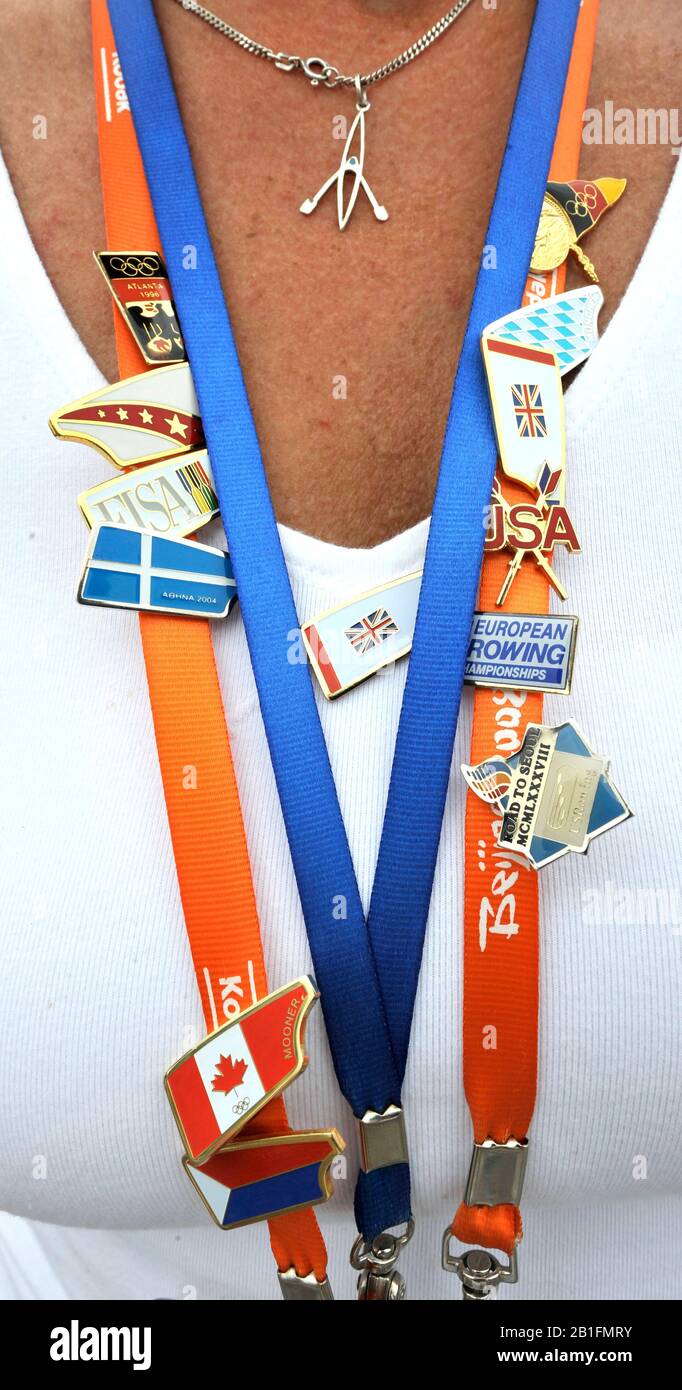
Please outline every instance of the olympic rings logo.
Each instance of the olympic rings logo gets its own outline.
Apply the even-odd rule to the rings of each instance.
[[[566,210],[569,215],[583,218],[596,209],[598,198],[598,191],[594,184],[586,184],[582,193],[576,193],[575,199],[571,200],[566,203]]]
[[[125,257],[115,256],[110,259],[110,268],[123,276],[140,277],[148,277],[159,273],[160,267],[159,259],[153,257],[145,257],[133,256]]]

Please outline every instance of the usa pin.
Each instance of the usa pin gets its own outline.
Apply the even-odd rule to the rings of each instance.
[[[181,538],[195,531],[218,515],[219,509],[208,453],[202,450],[176,458],[140,467],[116,476],[80,494],[77,501],[90,528],[102,523],[120,526],[131,526]]]
[[[313,981],[306,975],[274,992],[208,1036],[176,1062],[168,1071],[165,1082],[167,1096],[189,1158],[201,1166],[269,1102],[291,1084],[308,1064],[303,1045],[304,1027],[311,1009],[319,996]]]
[[[490,553],[507,548],[513,552],[505,579],[496,600],[497,607],[503,604],[526,555],[531,556],[545,574],[550,584],[561,599],[566,600],[567,592],[548,557],[556,546],[561,545],[574,554],[580,551],[580,543],[567,509],[561,501],[563,473],[546,463],[538,480],[537,497],[534,504],[508,504],[496,479],[494,483],[489,515],[489,528],[484,544],[485,553]]]
[[[183,1163],[185,1171],[212,1218],[223,1229],[232,1229],[280,1214],[326,1202],[332,1195],[332,1163],[344,1152],[345,1144],[337,1130],[303,1131],[248,1140],[238,1139],[214,1154],[200,1165],[185,1157]]]
[[[236,599],[237,591],[228,554],[222,550],[185,539],[169,539],[145,530],[101,524],[93,529],[77,597],[81,604],[216,619],[225,619]]]
[[[94,447],[119,468],[126,468],[202,448],[205,443],[202,424],[189,366],[184,362],[137,375],[109,385],[53,413],[49,421],[52,432],[58,437],[81,441]]]
[[[158,251],[93,252],[96,263],[102,272],[114,299],[145,360],[154,366],[186,361],[186,353],[164,261]]]
[[[475,767],[462,764],[462,772],[469,787],[482,799],[498,809],[502,818],[497,845],[525,858],[536,871],[569,852],[585,853],[593,839],[629,818],[632,813],[608,775],[608,760],[592,751],[575,723],[570,720],[556,727],[528,724],[520,751],[507,760],[496,756]]]

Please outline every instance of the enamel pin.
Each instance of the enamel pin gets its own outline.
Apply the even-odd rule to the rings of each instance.
[[[304,1028],[309,1012],[319,996],[313,981],[306,975],[274,992],[204,1039],[170,1068],[165,1079],[166,1092],[188,1156],[201,1166],[271,1100],[292,1083],[308,1063],[303,1046]]]
[[[264,1219],[277,1214],[319,1204],[328,1200],[332,1194],[331,1167],[334,1160],[344,1151],[345,1145],[338,1131],[304,1131],[241,1141],[237,1139],[199,1165],[187,1158],[183,1159],[183,1167],[214,1221],[223,1229],[231,1229]]]
[[[569,692],[573,666],[578,620],[576,616],[489,612],[476,612],[473,619],[465,669],[465,682],[484,687],[522,689],[564,694]]]
[[[115,301],[145,360],[152,365],[186,361],[186,355],[164,261],[159,252],[119,252],[103,251],[93,253],[95,260],[102,272]]]
[[[535,490],[547,461],[563,472],[565,462],[565,439],[563,389],[556,356],[552,350],[527,346],[497,338],[486,327],[481,342],[501,465],[505,476]]]
[[[387,221],[389,214],[385,207],[379,204],[364,176],[365,149],[366,145],[365,115],[371,105],[358,77],[356,83],[357,100],[355,117],[350,127],[338,169],[325,181],[313,197],[305,199],[298,210],[307,216],[313,213],[324,196],[332,187],[336,185],[337,217],[340,231],[345,228],[355,207],[361,187],[369,201],[377,221]]]
[[[302,638],[312,666],[325,696],[331,699],[343,693],[409,652],[412,644],[421,580],[420,571],[369,591],[312,619],[302,627]]]
[[[597,286],[592,285],[572,290],[538,303],[529,305],[488,325],[484,334],[497,341],[522,347],[542,349],[552,352],[556,358],[559,372],[562,376],[579,365],[589,357],[598,342],[598,316],[603,303],[603,294]]]
[[[572,553],[580,552],[580,544],[566,507],[560,501],[562,481],[562,473],[546,464],[538,483],[538,495],[535,504],[508,504],[495,478],[490,508],[490,527],[484,543],[484,552],[489,553],[508,548],[513,552],[506,577],[496,600],[497,607],[503,604],[526,555],[530,555],[543,571],[558,596],[565,601],[567,592],[548,557],[556,545],[564,546]]]
[[[77,501],[90,527],[103,523],[148,529],[163,534],[182,537],[195,531],[217,516],[219,511],[208,454],[204,450],[149,465],[116,476],[80,494]]]
[[[555,728],[534,724],[528,724],[520,751],[507,761],[497,756],[475,767],[461,766],[468,787],[485,801],[499,809],[502,819],[497,841],[498,845],[527,859],[533,868],[539,869],[570,851],[584,853],[594,838],[629,818],[632,813],[608,776],[608,759],[593,753],[574,722],[570,720]]]
[[[54,413],[48,420],[53,433],[59,437],[85,442],[98,450],[119,468],[127,468],[203,447],[205,440],[189,366],[184,362],[140,374],[104,387]]]
[[[579,244],[583,236],[592,229],[605,211],[619,200],[626,187],[626,179],[601,178],[592,181],[581,180],[548,183],[544,199],[530,267],[534,272],[548,272],[563,264],[570,252],[574,254],[590,279],[596,283],[598,278],[595,268]]]
[[[383,587],[372,589],[350,601],[315,617],[302,627],[302,637],[313,669],[325,696],[332,700],[409,653],[413,640],[422,574],[420,570]],[[476,612],[473,617],[464,675],[464,683],[499,688],[569,692],[578,626],[578,617],[528,613],[518,614]],[[538,558],[560,584],[542,551],[538,551]],[[547,527],[541,511],[537,512],[538,519]],[[534,509],[524,506],[524,514]]]
[[[215,619],[225,619],[236,599],[236,587],[228,554],[222,550],[185,539],[169,539],[141,529],[100,524],[93,529],[77,597],[82,604]]]

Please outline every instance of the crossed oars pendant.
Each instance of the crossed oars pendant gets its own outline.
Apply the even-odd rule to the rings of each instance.
[[[365,126],[365,114],[370,105],[359,78],[355,78],[358,95],[355,117],[348,133],[339,167],[322,185],[314,196],[305,200],[300,207],[301,212],[308,215],[314,211],[325,194],[336,184],[338,224],[341,231],[345,228],[354,210],[361,186],[369,201],[378,221],[386,221],[389,215],[387,209],[379,204],[364,176],[364,166],[366,141]],[[359,148],[358,153],[351,153],[357,135]],[[346,179],[353,181],[347,194]]]

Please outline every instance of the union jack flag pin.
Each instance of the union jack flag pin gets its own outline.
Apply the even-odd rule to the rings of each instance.
[[[537,489],[542,471],[548,462],[562,473],[565,465],[565,436],[563,390],[557,357],[551,349],[535,347],[493,336],[487,328],[482,335],[482,349],[501,464],[505,476],[533,490]]]
[[[302,636],[311,664],[325,696],[332,699],[355,686],[408,653],[412,644],[421,578],[419,571],[365,592],[346,602],[315,617],[302,626]]]

